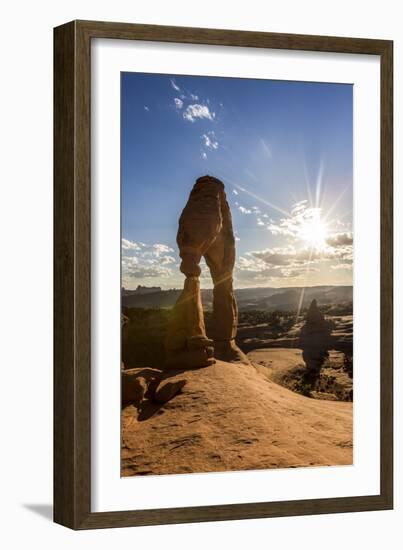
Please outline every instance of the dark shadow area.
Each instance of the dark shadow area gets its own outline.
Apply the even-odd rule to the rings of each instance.
[[[312,391],[316,388],[321,375],[321,371],[324,364],[329,355],[327,350],[304,349],[303,352],[303,358],[306,365],[306,369],[298,384],[297,391],[306,396],[310,396]]]
[[[147,420],[156,414],[162,414],[161,408],[165,405],[163,404],[154,402],[149,399],[145,399],[138,407],[139,412],[137,420],[139,421],[143,421]]]
[[[23,507],[40,516],[44,518],[49,521],[53,522],[53,505],[49,504],[23,504]]]

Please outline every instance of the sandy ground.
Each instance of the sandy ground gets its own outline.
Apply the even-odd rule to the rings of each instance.
[[[316,400],[304,397],[274,383],[253,366],[248,366],[218,362],[211,367],[179,373],[171,379],[186,379],[187,383],[180,394],[164,405],[158,405],[145,400],[138,411],[132,404],[122,410],[122,476],[201,472],[328,465],[347,465],[352,463],[352,403]],[[296,350],[289,350],[291,362]]]
[[[300,366],[300,367],[305,368],[305,364],[302,355],[302,349],[293,348],[272,348],[270,349],[260,349],[249,352],[248,357],[255,365],[259,372],[264,376],[269,378],[276,383],[281,383],[285,376],[293,369]]]
[[[264,348],[248,352],[248,357],[262,375],[267,378],[290,389],[295,389],[295,383],[305,369],[305,365],[302,354],[302,350],[297,348]],[[320,380],[318,391],[311,391],[311,397],[322,399],[343,400],[352,400],[347,398],[353,386],[353,381],[343,369],[343,353],[335,350],[330,350],[328,359],[325,363],[321,371]]]

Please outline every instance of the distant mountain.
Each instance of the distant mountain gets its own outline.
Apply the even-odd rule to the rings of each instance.
[[[139,284],[135,290],[128,290],[124,288],[122,288],[122,296],[133,295],[140,295],[153,293],[162,291],[161,287],[148,287],[140,285]]]
[[[276,310],[289,311],[297,309],[302,296],[302,306],[306,307],[315,298],[319,305],[344,303],[353,301],[353,286],[316,286],[304,288],[300,287],[278,288],[256,288],[236,289],[235,293],[239,309],[243,311],[254,310],[262,310],[269,311]],[[128,291],[122,288],[122,305],[129,308],[133,307],[149,309],[160,308],[169,308],[173,306],[182,291],[176,289],[168,290],[162,290],[157,287],[139,287],[134,291]],[[211,288],[201,290],[203,306],[207,309],[212,309],[213,295]]]
[[[301,298],[301,291],[294,289],[290,289],[283,292],[277,293],[269,297],[266,301],[267,310],[273,308],[281,310],[292,310],[297,309]]]

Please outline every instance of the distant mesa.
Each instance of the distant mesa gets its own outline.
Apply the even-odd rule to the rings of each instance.
[[[293,310],[298,308],[301,292],[295,289],[287,289],[282,292],[280,292],[269,297],[266,302],[266,309],[279,309],[283,311]]]
[[[156,293],[162,291],[161,287],[157,286],[148,287],[146,286],[138,285],[136,289],[135,290],[131,290],[125,289],[123,286],[122,291],[122,296],[143,295]]]
[[[310,303],[314,298],[322,305],[347,304],[352,302],[353,297],[352,286],[330,286],[302,287],[279,288],[267,287],[261,287],[238,289],[234,291],[239,311],[250,311],[254,310],[269,311],[296,311],[299,305],[300,297],[303,290],[303,297],[302,308],[309,307]],[[150,308],[173,308],[182,291],[177,289],[162,290],[157,287],[147,287],[147,292],[122,289],[122,302],[124,307]],[[204,309],[211,310],[213,306],[213,289],[201,289],[201,297]]]

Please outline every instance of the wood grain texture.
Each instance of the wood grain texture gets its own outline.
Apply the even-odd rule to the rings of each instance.
[[[77,29],[75,22],[55,29],[54,42],[55,51],[54,60],[55,90],[54,103],[54,131],[55,137],[54,160],[54,252],[54,304],[54,518],[56,522],[75,528],[79,526],[90,511],[90,304],[90,118],[90,66],[89,43]]]
[[[77,25],[87,34],[94,38],[107,38],[156,41],[163,42],[178,42],[182,43],[248,47],[330,52],[347,53],[374,54],[381,55],[389,42],[382,40],[369,39],[289,34],[248,31],[166,26],[148,25],[110,22],[88,21],[76,21]]]
[[[392,509],[393,505],[393,43],[389,42],[386,46],[381,58],[381,200],[381,341],[381,484],[381,494],[386,497]]]
[[[393,319],[393,251],[392,245],[393,165],[393,42],[380,40],[284,34],[83,21],[74,21],[56,28],[54,32],[54,354],[54,518],[56,522],[74,529],[83,529],[285,516],[389,509],[393,507],[393,373],[392,349]],[[379,495],[293,501],[95,513],[91,513],[91,420],[90,415],[91,379],[91,294],[90,289],[91,257],[90,95],[91,38],[105,38],[298,50],[381,55],[381,402],[381,490]]]
[[[70,526],[74,525],[75,495],[74,481],[76,464],[74,455],[75,441],[74,427],[75,423],[74,398],[76,387],[74,375],[74,190],[72,185],[74,178],[74,26],[71,24],[55,32],[54,41],[54,517],[55,521]]]

